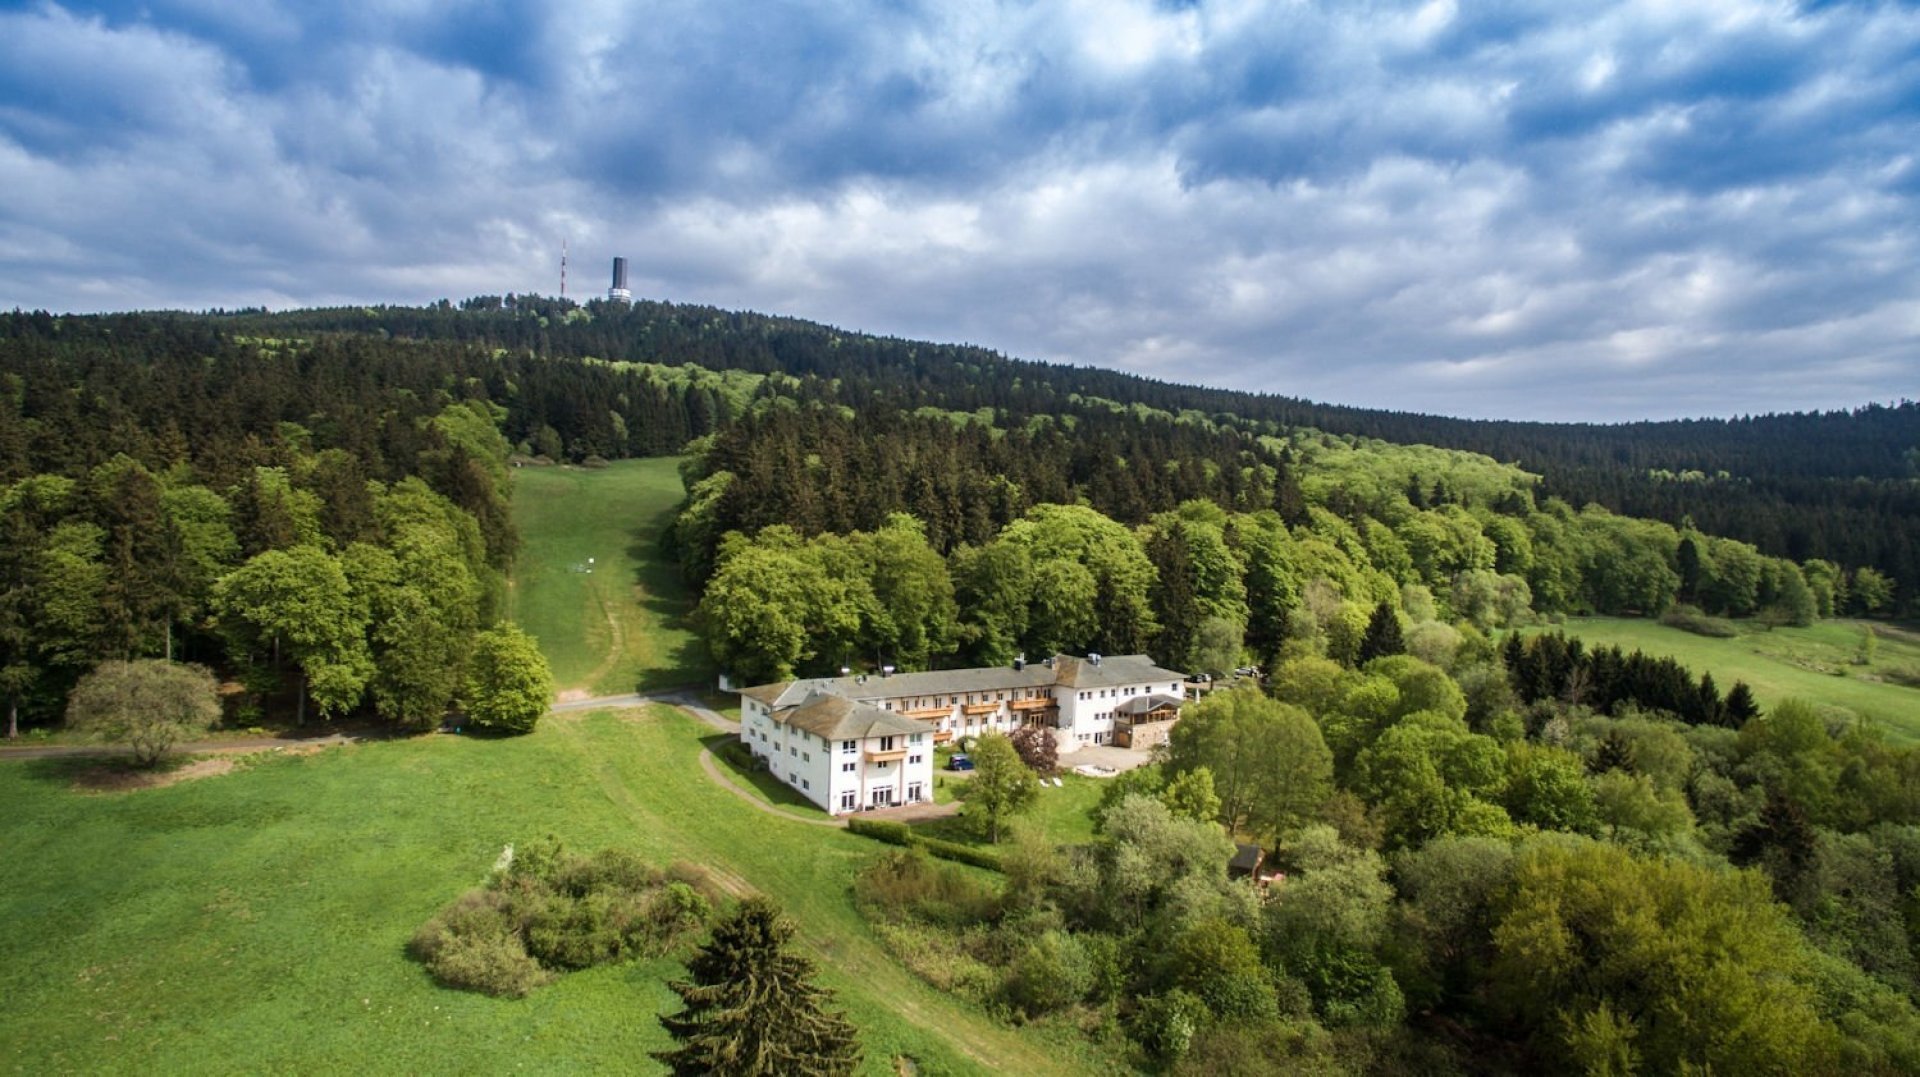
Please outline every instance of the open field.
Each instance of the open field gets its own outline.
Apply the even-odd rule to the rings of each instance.
[[[676,567],[657,547],[682,496],[677,457],[619,461],[605,468],[529,467],[515,472],[514,515],[523,540],[510,592],[510,616],[538,639],[552,666],[558,689],[596,696],[711,682],[712,668],[704,648],[684,622],[688,598]]]
[[[403,951],[410,933],[439,906],[480,880],[503,846],[553,833],[575,849],[622,845],[661,863],[686,859],[777,897],[802,926],[804,942],[864,1035],[871,1073],[889,1072],[894,1055],[915,1057],[924,1072],[1072,1072],[1095,1065],[1074,1047],[1003,1027],[923,984],[882,951],[850,903],[852,874],[881,852],[872,842],[832,829],[777,819],[711,783],[696,764],[705,727],[671,708],[550,718],[529,738],[430,737],[329,749],[309,756],[258,756],[226,776],[112,797],[74,792],[70,760],[19,761],[0,765],[0,843],[9,861],[0,914],[13,929],[0,938],[0,1067],[19,1072],[536,1071],[649,1070],[644,1053],[668,1044],[652,1015],[677,1003],[663,984],[680,970],[666,961],[578,972],[517,1002],[439,989]]]
[[[1741,635],[1725,639],[1704,637],[1646,619],[1592,617],[1570,619],[1562,626],[1566,634],[1593,644],[1616,644],[1625,649],[1673,657],[1696,673],[1711,672],[1723,692],[1737,679],[1747,682],[1764,708],[1788,697],[1844,708],[1883,725],[1895,742],[1920,742],[1920,690],[1877,678],[1890,669],[1920,670],[1920,637],[1898,629],[1879,633],[1872,664],[1854,665],[1866,621],[1832,620],[1806,628],[1768,629],[1750,622],[1740,622]]]

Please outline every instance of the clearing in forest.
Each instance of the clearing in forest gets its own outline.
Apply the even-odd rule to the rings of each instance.
[[[0,937],[0,1069],[12,1072],[468,1072],[655,1072],[646,1053],[669,1045],[653,1014],[679,1004],[664,983],[683,972],[672,960],[648,961],[575,972],[519,1001],[438,988],[404,950],[411,933],[441,906],[480,881],[505,846],[552,834],[580,852],[617,845],[662,865],[681,859],[706,866],[730,889],[768,892],[798,921],[805,948],[863,1035],[869,1075],[891,1074],[898,1057],[915,1058],[921,1073],[1071,1073],[1113,1069],[1082,1045],[1008,1027],[918,979],[883,949],[851,902],[851,878],[885,848],[841,830],[774,818],[714,783],[698,765],[703,726],[673,707],[551,716],[525,738],[422,737],[335,747],[302,756],[250,756],[225,777],[105,797],[73,790],[73,771],[93,762],[47,758],[0,765],[0,848],[8,849],[8,884],[0,889],[0,918],[25,927]]]
[[[562,699],[627,693],[711,682],[712,668],[704,647],[685,622],[690,600],[675,563],[660,545],[683,494],[677,468],[680,457],[619,461],[603,468],[529,467],[515,471],[513,508],[521,539],[510,590],[510,616],[538,640],[551,665]]]
[[[1920,743],[1920,688],[1908,685],[1920,681],[1920,634],[1882,622],[1831,619],[1807,628],[1769,628],[1754,622],[1735,622],[1740,634],[1731,638],[1705,637],[1650,620],[1607,617],[1571,618],[1560,628],[1590,645],[1617,645],[1629,652],[1637,649],[1653,656],[1671,656],[1697,675],[1710,672],[1723,693],[1738,679],[1747,683],[1764,709],[1788,697],[1844,709],[1882,725],[1894,743]],[[1862,664],[1864,635],[1870,628],[1875,634],[1871,659]]]

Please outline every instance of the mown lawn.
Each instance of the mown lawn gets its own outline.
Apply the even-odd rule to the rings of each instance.
[[[656,1072],[646,1053],[668,1044],[653,1016],[678,1003],[664,985],[680,969],[667,960],[573,974],[516,1002],[438,988],[404,952],[411,932],[440,906],[481,879],[504,845],[552,833],[576,849],[621,845],[660,863],[686,859],[778,898],[802,926],[803,943],[863,1034],[870,1074],[889,1073],[896,1055],[916,1058],[923,1072],[1074,1072],[1098,1065],[1077,1047],[1009,1029],[926,986],[882,951],[850,903],[851,877],[881,851],[857,836],[774,817],[711,783],[696,763],[704,728],[673,709],[551,717],[529,738],[430,737],[336,748],[307,756],[262,757],[231,775],[108,797],[72,791],[73,762],[0,763],[0,849],[7,851],[0,960],[0,1067],[17,1072]]]
[[[705,649],[685,622],[689,596],[673,562],[658,547],[683,493],[678,474],[678,457],[619,461],[601,469],[530,467],[515,471],[514,512],[522,542],[509,595],[510,616],[539,640],[561,690],[607,695],[711,682],[713,670]]]
[[[1078,844],[1093,840],[1093,826],[1090,811],[1099,801],[1105,785],[1102,780],[1069,773],[1063,775],[1061,788],[1042,787],[1032,808],[1011,819],[1010,827],[1038,831],[1055,844]],[[954,816],[915,824],[916,829],[929,836],[985,846],[987,842],[962,817]],[[937,779],[944,779],[944,786],[936,781],[936,802],[961,799],[966,778],[938,770]]]
[[[1595,617],[1569,619],[1562,629],[1590,644],[1615,644],[1629,651],[1638,649],[1652,655],[1670,655],[1697,674],[1710,671],[1723,692],[1737,679],[1747,682],[1764,708],[1788,697],[1844,708],[1884,726],[1892,740],[1909,743],[1920,741],[1920,690],[1877,678],[1894,669],[1920,670],[1920,644],[1911,633],[1897,630],[1879,635],[1874,660],[1866,666],[1855,665],[1865,621],[1832,620],[1806,628],[1769,629],[1749,622],[1739,623],[1740,636],[1724,639],[1705,637],[1645,619]]]

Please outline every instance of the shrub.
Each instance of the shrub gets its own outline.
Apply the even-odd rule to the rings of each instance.
[[[1729,620],[1704,614],[1699,608],[1682,604],[1670,608],[1659,618],[1662,624],[1706,637],[1715,638],[1736,638],[1739,634],[1738,628]]]
[[[568,854],[556,839],[531,842],[491,877],[487,886],[463,894],[418,930],[410,948],[440,983],[453,987],[518,998],[560,971],[590,967],[637,956],[657,956],[703,925],[712,908],[700,870],[682,864],[663,874],[627,852],[608,849],[587,857]]]
[[[1195,1034],[1209,1018],[1205,1002],[1190,993],[1177,988],[1163,995],[1144,998],[1134,1011],[1128,1025],[1128,1032],[1150,1057],[1163,1065],[1171,1065],[1185,1055]]]
[[[847,828],[850,832],[895,845],[904,846],[912,846],[917,841],[910,827],[897,821],[864,819],[856,816],[848,819]]]
[[[912,920],[948,928],[958,928],[998,918],[999,897],[992,887],[956,869],[934,864],[922,851],[912,850],[888,854],[864,870],[854,881],[855,898],[868,913],[893,922]]]
[[[1083,999],[1095,985],[1095,970],[1080,940],[1072,934],[1056,930],[1045,933],[1026,948],[1013,962],[1006,986],[1008,998],[1014,1007],[1029,1017],[1036,1017],[1067,1008]]]
[[[959,843],[935,838],[920,838],[917,843],[933,856],[997,872],[1003,871],[1001,859],[994,852]]]

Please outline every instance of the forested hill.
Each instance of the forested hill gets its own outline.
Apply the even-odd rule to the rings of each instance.
[[[873,336],[791,318],[668,303],[640,302],[625,309],[597,302],[583,308],[540,297],[518,297],[510,308],[499,297],[479,297],[454,308],[355,308],[232,315],[261,332],[371,331],[422,339],[464,339],[555,356],[577,356],[855,379],[896,386],[930,404],[962,411],[989,405],[1017,412],[1050,410],[1052,400],[1076,393],[1177,412],[1189,410],[1386,440],[1465,449],[1540,471],[1696,472],[1753,480],[1822,478],[1905,479],[1920,476],[1920,401],[1866,405],[1857,410],[1616,424],[1580,424],[1476,420],[1325,404],[1279,395],[1181,385],[1110,370],[1013,359],[983,348]]]
[[[1293,398],[1170,384],[1115,371],[1010,359],[982,348],[877,337],[790,318],[646,301],[627,308],[534,297],[478,297],[457,305],[61,318],[35,313],[0,318],[0,337],[13,343],[92,340],[101,354],[214,354],[223,340],[300,337],[403,338],[438,346],[460,344],[462,368],[479,352],[498,359],[586,358],[798,377],[807,381],[792,391],[872,411],[994,409],[1003,425],[1083,409],[1089,401],[1214,417],[1254,433],[1309,427],[1331,433],[1468,450],[1517,464],[1544,477],[1541,495],[1680,524],[1746,541],[1773,555],[1880,567],[1907,588],[1920,574],[1920,404],[1870,405],[1853,411],[1606,425],[1479,421],[1318,404]],[[540,447],[576,458],[665,452],[724,423],[741,389],[687,378],[670,383],[604,364],[543,367],[515,361],[507,374],[519,395],[509,403],[508,436],[531,444],[544,429],[555,439]]]

